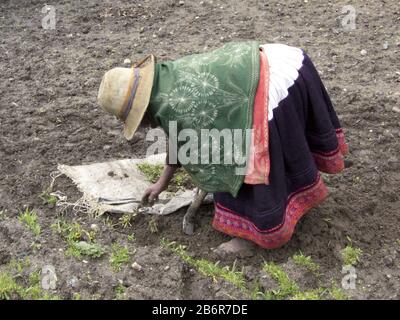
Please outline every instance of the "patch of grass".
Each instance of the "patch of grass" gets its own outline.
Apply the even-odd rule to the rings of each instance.
[[[0,300],[8,300],[12,298],[15,294],[17,294],[19,288],[13,277],[8,273],[4,272],[0,272]]]
[[[296,293],[295,295],[291,297],[291,300],[321,300],[322,298],[323,292],[327,291],[322,288],[320,288],[316,289],[307,291],[301,292]]]
[[[0,272],[0,300],[16,299],[37,300],[59,300],[60,298],[47,292],[41,288],[40,283],[40,270],[35,271],[30,274],[28,280],[23,279],[23,269],[24,263],[18,261],[14,261],[11,263],[9,263],[8,267],[10,271],[6,271]],[[11,271],[17,271],[19,273],[15,276],[12,275]],[[23,285],[17,282],[17,278],[21,282],[25,282],[27,285]],[[14,270],[15,266],[18,269]]]
[[[127,236],[129,242],[130,241],[132,242],[136,240],[135,235],[135,233],[133,233]]]
[[[235,264],[231,269],[229,266],[221,267],[218,262],[214,263],[208,260],[204,259],[195,259],[188,254],[185,247],[174,242],[170,242],[164,239],[161,240],[161,245],[165,248],[179,255],[182,260],[196,268],[198,272],[205,276],[210,277],[215,281],[220,278],[225,280],[231,283],[238,288],[245,291],[245,281],[243,273],[235,270]]]
[[[197,268],[200,273],[204,275],[213,278],[215,282],[217,278],[221,278],[231,283],[235,286],[240,289],[245,289],[245,282],[244,277],[242,272],[235,270],[235,265],[233,265],[231,269],[229,266],[220,267],[218,262],[214,263],[208,260],[204,259],[197,260],[193,260],[193,266]]]
[[[283,299],[300,300],[320,300],[324,299],[324,295],[329,290],[321,287],[311,290],[301,291],[297,283],[289,278],[289,277],[283,269],[272,262],[268,263],[265,263],[263,269],[266,272],[274,279],[278,282],[279,286],[278,290],[271,290],[264,293],[264,298],[271,300]],[[307,267],[307,269],[312,270],[318,270],[314,264],[310,264],[312,261],[300,253],[297,256],[296,260],[296,264]]]
[[[46,299],[50,299],[50,296],[48,296],[48,293],[43,290],[42,289],[40,283],[40,277],[41,273],[40,270],[39,270],[32,272],[29,276],[29,286],[25,288],[24,287],[23,293],[20,295],[25,298],[35,300]]]
[[[142,172],[151,183],[155,183],[158,180],[162,173],[165,166],[160,164],[158,165],[151,164],[144,162],[142,163],[137,164],[138,169]]]
[[[71,242],[76,242],[84,239],[85,232],[81,225],[77,222],[73,223],[68,223],[64,221],[60,220],[55,223],[51,225],[52,230],[58,233],[59,234],[68,242],[73,241]],[[89,235],[88,231],[85,235]]]
[[[290,278],[286,272],[279,266],[272,262],[263,264],[263,270],[271,276],[279,285],[278,289],[262,292],[258,281],[248,284],[245,279],[243,272],[237,271],[235,265],[231,268],[229,266],[221,267],[218,262],[214,263],[205,259],[195,259],[188,254],[185,246],[176,243],[163,238],[160,243],[162,247],[178,255],[185,262],[196,269],[201,275],[212,278],[215,281],[222,279],[232,284],[252,299],[257,299],[276,300],[281,299],[304,300],[319,300],[327,298],[328,293],[335,299],[341,300],[346,298],[339,288],[332,286],[332,288],[327,288],[319,287],[311,290],[301,291],[298,284]],[[319,269],[315,263],[309,263],[313,261],[300,253],[295,259],[301,265],[315,271]]]
[[[112,252],[109,261],[112,268],[116,273],[122,269],[122,264],[124,264],[128,263],[131,257],[130,254],[129,249],[123,246],[117,244],[113,244],[112,248]]]
[[[283,269],[272,262],[268,263],[264,263],[263,270],[269,274],[272,278],[278,282],[279,286],[279,290],[272,290],[266,293],[266,297],[269,299],[285,299],[290,296],[294,296],[300,292],[298,285],[293,281],[289,277]]]
[[[343,261],[344,265],[350,265],[355,266],[359,261],[360,263],[360,258],[362,254],[362,250],[360,248],[356,248],[354,247],[350,244],[351,245],[347,245],[341,252],[341,254]]]
[[[340,288],[334,283],[332,283],[332,285],[330,289],[329,288],[329,293],[332,298],[336,300],[346,300],[348,299],[347,295],[343,292],[341,288]]]
[[[24,269],[25,268],[30,266],[30,262],[28,258],[25,261],[17,260],[13,258],[9,263],[8,265],[8,269],[11,271],[15,272],[19,277],[22,276]]]
[[[104,255],[105,251],[105,249],[98,244],[85,242],[86,241],[82,241],[78,242],[71,242],[66,252],[67,255],[71,255],[81,260],[82,256],[86,256],[92,258],[98,258]]]
[[[26,207],[25,211],[20,211],[19,214],[19,221],[25,224],[34,234],[37,238],[39,236],[41,232],[41,228],[38,222],[38,218],[36,212],[32,210],[32,211],[27,208]]]
[[[195,187],[189,175],[180,167],[175,173],[173,178],[168,186],[167,191],[171,192],[175,192],[183,188],[191,189]],[[149,181],[153,183],[157,182],[163,171],[165,165],[158,165],[150,164],[145,162],[143,163],[137,164],[138,169],[144,174]]]
[[[318,272],[320,267],[319,266],[318,264],[314,262],[310,256],[306,256],[301,252],[299,253],[294,255],[293,258],[294,263],[297,265],[304,267],[311,272],[316,275],[317,275]]]
[[[264,298],[264,294],[262,291],[259,281],[255,281],[253,284],[252,288],[249,293],[249,296],[251,300],[259,300]]]
[[[49,190],[44,190],[39,196],[43,203],[43,205],[49,205],[53,206],[56,205],[57,201],[58,200],[56,196],[52,195],[51,195]]]

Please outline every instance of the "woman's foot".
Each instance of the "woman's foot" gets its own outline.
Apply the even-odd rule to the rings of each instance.
[[[253,255],[253,250],[252,250],[254,247],[253,243],[247,240],[240,238],[235,238],[223,243],[213,250],[217,255],[221,256],[225,256],[231,254],[236,254],[241,256],[242,257],[250,256]]]

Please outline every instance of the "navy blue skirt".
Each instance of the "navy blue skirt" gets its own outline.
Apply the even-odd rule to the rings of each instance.
[[[236,198],[226,192],[214,193],[215,213],[213,221],[214,228],[229,235],[248,239],[265,248],[275,248],[281,246],[289,241],[300,218],[310,209],[321,203],[328,193],[319,172],[338,173],[344,169],[343,156],[348,150],[340,124],[328,94],[312,61],[302,50],[284,45],[276,44],[262,45],[268,59],[270,79],[268,112],[270,169],[269,184],[250,185],[243,184]]]

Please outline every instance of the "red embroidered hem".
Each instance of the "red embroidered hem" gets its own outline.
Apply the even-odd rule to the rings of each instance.
[[[313,157],[319,171],[326,173],[333,174],[341,172],[344,168],[344,157],[348,152],[348,146],[345,140],[344,134],[342,129],[337,129],[336,132],[338,143],[338,147],[333,151],[328,153],[318,152],[313,152]]]
[[[268,230],[260,230],[250,221],[236,214],[232,211],[216,203],[215,206],[215,213],[212,225],[217,230],[234,237],[240,237],[254,242],[260,246],[267,249],[273,249],[281,246],[287,243],[291,238],[297,223],[304,214],[312,208],[318,205],[327,197],[328,190],[319,174],[316,182],[312,185],[289,196],[289,200],[287,206],[283,222],[278,226]]]

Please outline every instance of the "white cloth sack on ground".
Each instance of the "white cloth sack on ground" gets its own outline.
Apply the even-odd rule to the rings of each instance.
[[[101,163],[75,166],[59,165],[58,170],[74,181],[78,188],[83,194],[83,201],[90,207],[91,211],[101,214],[105,212],[127,213],[136,212],[140,203],[129,203],[117,205],[112,205],[98,202],[99,198],[115,199],[133,198],[139,202],[144,192],[151,184],[143,173],[137,168],[137,164],[146,162],[150,164],[165,164],[166,153],[150,156],[144,159],[127,159]],[[161,193],[158,201],[151,207],[141,208],[140,211],[144,213],[166,215],[176,211],[181,208],[190,205],[195,195],[195,190],[184,190],[174,194],[165,192]],[[205,202],[210,203],[213,198],[208,197]]]

